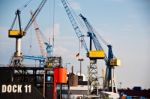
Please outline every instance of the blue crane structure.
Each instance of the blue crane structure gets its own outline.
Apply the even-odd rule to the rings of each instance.
[[[114,68],[114,66],[118,66],[119,65],[118,61],[119,63],[119,60],[115,58],[115,57],[112,50],[112,45],[108,44],[107,43],[108,51],[108,56],[107,58],[106,53],[104,59],[104,60],[107,67],[106,66],[106,71],[104,83],[104,89],[107,89],[108,91],[117,92],[117,90],[114,79],[112,71]],[[88,34],[90,38],[90,42],[92,40],[94,43],[94,47],[95,45],[96,50],[103,50],[103,49],[95,33],[96,32],[92,26],[88,21],[87,18],[85,18],[81,13],[80,16],[83,20],[88,30]],[[92,48],[92,44],[90,44],[91,49],[90,47],[91,50]]]
[[[73,16],[72,12],[69,7],[69,5],[67,1],[68,0],[61,0],[64,7],[68,16],[71,23],[73,27],[73,29],[74,29],[77,36],[81,43],[84,47],[86,51],[89,51],[85,41],[84,38],[84,36],[79,27],[74,17]]]
[[[39,44],[40,51],[43,57],[44,56],[44,57],[49,57],[52,56],[53,53],[53,48],[52,45],[50,43],[48,43],[48,41],[40,29],[39,26],[37,23],[36,20],[33,21],[33,26],[36,33],[37,39],[38,40],[38,44]],[[31,17],[33,15],[31,10]],[[45,49],[46,49],[46,52],[45,52]],[[44,47],[44,46],[46,46]],[[46,48],[45,48],[46,47]]]
[[[39,61],[39,67],[44,67],[44,63],[46,58],[42,56],[33,56],[27,55],[23,55],[23,59],[27,59],[32,60]]]
[[[92,37],[93,37],[95,36],[91,36],[94,35],[90,33],[89,35],[91,35],[90,37],[90,50],[89,50],[83,37],[84,37],[84,36],[79,27],[75,19],[71,10],[71,7],[67,1],[68,0],[61,0],[64,7],[71,23],[76,34],[81,43],[84,47],[87,52],[87,55],[90,59],[90,63],[88,77],[88,94],[91,94],[92,90],[92,87],[97,90],[96,96],[97,94],[98,96],[98,84],[99,86],[98,77],[98,71],[96,63],[96,59],[94,58],[98,58],[103,59],[105,55],[104,54],[102,49],[103,48],[99,47],[97,48],[101,48],[99,51],[92,51]],[[95,43],[96,42],[97,42],[96,40],[98,39],[93,39]],[[96,56],[94,55],[97,54]]]
[[[53,55],[53,46],[50,44],[46,42],[44,42],[45,46],[46,46],[47,56],[48,57],[54,56]]]
[[[34,29],[35,30],[38,42],[41,54],[41,56],[37,56],[23,55],[23,59],[35,60],[36,62],[38,59],[39,63],[39,67],[44,67],[45,61],[46,61],[46,57],[51,57],[53,52],[53,48],[52,45],[46,42],[44,42],[44,36],[41,31],[35,19],[34,19],[33,23]],[[33,16],[33,14],[31,11],[31,16]],[[45,52],[46,49],[46,54]],[[45,44],[45,48],[44,46]]]
[[[67,0],[61,0],[62,3],[64,7],[70,21],[77,36],[81,43],[84,47],[87,53],[87,56],[90,60],[90,65],[88,69],[88,94],[91,94],[92,92],[92,86],[96,91],[96,95],[98,95],[98,90],[99,84],[98,77],[97,60],[98,59],[104,59],[107,66],[106,71],[105,79],[104,84],[104,88],[108,90],[110,86],[111,84],[112,86],[112,70],[113,66],[117,65],[117,61],[118,60],[114,59],[114,56],[112,51],[112,47],[111,45],[107,45],[108,47],[108,59],[97,37],[93,28],[87,20],[83,15],[80,15],[84,22],[88,30],[88,33],[87,31],[89,38],[90,36],[90,45],[88,50],[88,48],[85,41],[83,37],[84,37],[83,33],[81,31],[80,27],[78,25],[77,20],[76,22],[75,18],[73,14],[73,11]],[[92,42],[94,45],[95,49],[92,48]],[[112,89],[113,91],[113,88]]]

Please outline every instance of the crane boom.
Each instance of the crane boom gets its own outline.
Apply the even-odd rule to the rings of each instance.
[[[99,86],[98,77],[98,72],[96,63],[96,59],[94,58],[103,58],[104,56],[104,55],[103,51],[91,51],[91,45],[92,43],[90,38],[90,52],[88,49],[85,41],[83,37],[84,36],[81,31],[77,23],[77,21],[76,21],[70,8],[72,8],[68,5],[70,4],[66,1],[68,0],[61,0],[63,5],[65,9],[69,19],[78,38],[81,42],[81,43],[84,47],[87,53],[88,58],[89,56],[90,61],[90,65],[88,71],[89,72],[88,75],[88,92],[90,95],[92,91],[92,87],[97,90],[96,93],[97,96],[98,94],[98,84]]]
[[[49,44],[47,40],[44,40],[44,36],[37,23],[35,19],[33,22],[34,30],[35,30],[38,41],[39,47],[40,47],[40,51],[42,55],[42,56],[47,57],[45,56],[49,57],[53,55],[53,46],[50,44]],[[44,43],[46,47],[46,51],[45,53],[44,45]],[[32,11],[31,14],[32,16]]]
[[[108,87],[112,86],[111,87],[113,93],[113,89],[116,88],[115,81],[114,83],[114,78],[111,76],[113,76],[112,71],[114,68],[114,66],[120,65],[117,63],[119,61],[114,57],[112,49],[112,46],[111,45],[107,45],[108,49],[108,56],[107,58],[106,53],[104,59],[106,66],[106,72],[105,79],[104,83],[105,81],[104,86],[104,88],[109,89],[111,89]],[[94,45],[97,51],[98,50],[103,50],[103,49],[99,41],[96,36],[94,29],[90,23],[88,22],[87,18],[85,18],[81,13],[80,16],[83,20],[88,30],[88,33],[90,37],[93,41]],[[117,92],[117,89],[115,89],[115,92]]]
[[[96,50],[103,50],[102,46],[101,45],[94,32],[94,29],[93,28],[88,21],[87,18],[85,18],[81,13],[80,16],[83,20],[84,21],[86,26],[88,30],[88,34],[93,41],[94,43],[94,47],[95,45]]]
[[[90,61],[90,65],[88,69],[88,91],[90,95],[91,91],[91,87],[92,87],[97,90],[96,95],[98,95],[98,88],[99,84],[98,77],[97,60],[98,59],[104,59],[105,62],[107,67],[106,70],[106,78],[105,80],[107,89],[109,89],[110,86],[112,86],[112,90],[113,90],[113,86],[112,85],[114,81],[112,81],[113,77],[112,79],[112,69],[114,69],[114,66],[117,66],[117,62],[116,59],[112,59],[114,58],[112,50],[112,46],[111,45],[107,45],[108,49],[108,59],[97,37],[95,33],[94,28],[93,28],[85,17],[81,15],[80,16],[83,20],[88,30],[88,35],[90,38],[90,49],[88,50],[86,43],[83,37],[84,36],[81,31],[77,23],[77,22],[74,17],[70,8],[71,8],[68,2],[66,1],[68,0],[61,0],[63,5],[65,9],[69,19],[77,36],[81,42],[87,52],[87,56],[89,57]],[[93,50],[92,48],[92,44],[93,42],[96,50]]]
[[[41,35],[41,31],[35,19],[34,18],[33,25],[34,29],[36,33],[37,38],[40,50],[40,51],[42,55],[43,56],[44,56],[45,58],[46,54],[44,51],[44,42]],[[32,12],[31,11],[31,16],[33,16]]]
[[[15,14],[16,14],[15,19],[14,19],[12,24],[11,27],[8,32],[10,34],[8,36],[12,38],[22,38],[26,33],[29,28],[35,19],[36,18],[43,7],[47,0],[42,0],[38,7],[33,14],[30,19],[23,31],[22,30],[21,25],[21,21],[20,14],[21,12],[18,8],[17,10]],[[19,26],[19,30],[13,30],[13,28],[15,24],[17,17],[18,17]]]
[[[33,22],[34,20],[37,16],[43,7],[47,0],[42,0],[38,7],[29,21],[24,30],[23,32],[21,26],[21,21],[20,14],[21,12],[18,8],[17,10],[15,14],[16,14],[15,18],[11,26],[11,27],[8,32],[8,36],[11,38],[16,38],[16,50],[13,57],[12,57],[11,61],[10,66],[21,66],[22,64],[22,62],[23,58],[22,60],[21,45],[21,40],[23,36],[25,36],[26,33],[29,28]],[[15,24],[17,18],[18,16],[19,28],[18,30],[14,30],[13,28]]]
[[[42,0],[40,4],[36,10],[33,14],[31,18],[26,26],[24,30],[25,34],[24,34],[25,36],[26,32],[29,28],[39,13],[45,4],[47,0]]]
[[[61,0],[64,7],[68,16],[70,21],[72,25],[74,30],[75,30],[75,32],[78,38],[81,42],[81,43],[84,47],[87,52],[88,52],[88,48],[85,41],[83,37],[84,36],[81,31],[78,25],[77,26],[77,22],[76,22],[70,9],[69,6],[68,2],[65,0]]]

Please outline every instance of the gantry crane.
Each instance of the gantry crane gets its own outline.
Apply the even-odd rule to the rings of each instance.
[[[27,31],[33,22],[34,20],[37,16],[43,7],[47,0],[42,0],[38,7],[33,14],[31,18],[26,26],[24,30],[22,29],[21,24],[21,20],[20,15],[21,11],[18,9],[15,14],[16,14],[15,18],[11,26],[11,27],[8,32],[8,36],[11,38],[16,38],[16,50],[11,60],[10,66],[14,66],[19,67],[17,66],[22,66],[23,56],[22,58],[21,45],[21,40],[23,36],[25,36]],[[17,17],[18,19],[19,24],[19,28],[18,30],[14,29],[13,30]]]
[[[104,83],[104,89],[108,90],[106,91],[117,92],[117,90],[114,78],[114,71],[113,73],[115,66],[121,65],[120,64],[120,60],[116,58],[113,54],[112,47],[110,44],[107,44],[108,50],[108,56],[107,58],[106,53],[104,59],[106,66],[106,73]],[[81,13],[80,16],[83,20],[88,30],[88,34],[90,38],[90,46],[91,44],[90,48],[91,47],[90,49],[92,49],[92,40],[97,51],[99,50],[103,50],[103,49],[95,33],[96,32],[92,26],[88,21],[87,18],[85,18]],[[96,57],[95,59],[97,59]]]

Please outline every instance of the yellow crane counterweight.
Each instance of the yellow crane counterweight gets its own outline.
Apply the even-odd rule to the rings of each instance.
[[[110,61],[110,65],[113,66],[119,66],[121,62],[120,61],[120,60],[116,58],[112,58]]]
[[[25,32],[23,31],[20,32],[20,30],[9,30],[8,33],[8,37],[13,38],[22,38],[24,36]]]
[[[104,51],[102,50],[91,50],[93,51],[89,51],[87,54],[87,58],[88,57],[91,59],[104,59],[105,55]]]

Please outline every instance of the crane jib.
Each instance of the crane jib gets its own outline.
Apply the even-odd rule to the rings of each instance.
[[[87,46],[83,37],[83,35],[80,29],[77,24],[77,22],[76,22],[70,9],[69,8],[69,3],[68,5],[66,0],[61,0],[63,5],[65,9],[69,19],[72,25],[74,30],[75,30],[75,32],[78,38],[81,42],[81,43],[87,52],[88,52],[88,50]]]

